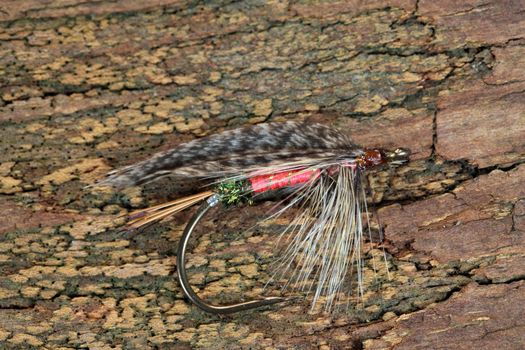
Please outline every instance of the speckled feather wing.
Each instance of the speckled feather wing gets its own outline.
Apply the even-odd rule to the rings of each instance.
[[[194,177],[204,177],[211,178],[229,175],[237,175],[266,167],[278,167],[285,164],[302,164],[310,166],[322,160],[336,159],[341,156],[360,152],[359,147],[350,141],[348,137],[336,130],[324,125],[304,122],[285,122],[261,124],[230,130],[186,143],[164,152],[158,153],[143,161],[114,171],[99,183],[120,188],[147,183],[165,176],[173,176],[177,178]]]

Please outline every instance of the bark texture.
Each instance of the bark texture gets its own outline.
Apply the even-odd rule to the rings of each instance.
[[[43,1],[0,2],[0,319],[0,347],[8,349],[46,348],[51,349],[420,349],[525,348],[525,255],[525,3],[519,0],[455,1],[408,0],[372,1],[229,1],[131,0]],[[118,232],[128,212],[163,200],[189,188],[169,181],[119,192],[83,189],[110,170],[148,158],[151,154],[202,136],[249,123],[281,120],[310,120],[340,127],[357,143],[371,147],[406,147],[412,150],[411,163],[394,171],[370,173],[373,195],[385,231],[391,276],[378,291],[368,293],[361,305],[337,316],[308,312],[308,301],[223,317],[205,314],[183,300],[175,275],[175,251],[188,212],[140,233]],[[192,282],[200,295],[218,304],[260,295],[268,278],[268,265],[273,259],[273,244],[286,218],[265,224],[260,230],[243,230],[250,218],[262,215],[273,203],[263,203],[228,214],[216,230],[212,221],[203,225],[210,229],[199,238],[188,261]],[[276,293],[279,286],[270,286],[266,293]]]

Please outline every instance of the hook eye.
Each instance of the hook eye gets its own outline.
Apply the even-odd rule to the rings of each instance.
[[[408,162],[410,154],[411,154],[410,150],[405,148],[399,148],[392,151],[386,151],[385,154],[388,160],[389,164],[396,165],[400,165],[405,163]]]
[[[185,227],[183,234],[179,242],[177,257],[176,261],[177,267],[178,279],[184,295],[194,304],[201,309],[209,313],[216,314],[225,314],[234,313],[283,302],[291,300],[296,298],[272,297],[267,297],[262,299],[249,301],[225,306],[217,306],[207,303],[196,294],[189,283],[185,265],[185,256],[189,241],[197,225],[209,210],[220,202],[220,195],[214,194],[202,203],[197,211]]]

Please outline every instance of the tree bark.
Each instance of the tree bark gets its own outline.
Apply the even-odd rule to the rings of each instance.
[[[0,4],[0,252],[0,343],[2,348],[95,349],[341,349],[524,348],[525,258],[525,5],[524,1],[437,1],[422,0],[294,2],[199,2],[170,0],[28,1]],[[335,315],[309,311],[309,300],[221,317],[205,314],[184,300],[176,280],[176,243],[192,210],[141,232],[120,232],[127,213],[191,190],[187,185],[168,181],[119,191],[84,189],[113,168],[130,164],[189,140],[250,123],[285,120],[308,120],[329,124],[349,133],[353,140],[366,147],[406,147],[412,151],[410,164],[396,169],[370,172],[373,200],[384,230],[391,279],[383,278],[380,288],[367,291],[364,300]],[[199,294],[217,305],[279,292],[279,284],[263,289],[270,275],[275,240],[286,220],[267,223],[259,230],[244,230],[251,218],[264,214],[273,203],[262,203],[228,214],[222,224],[203,223],[208,230],[198,240],[187,261],[192,283]]]

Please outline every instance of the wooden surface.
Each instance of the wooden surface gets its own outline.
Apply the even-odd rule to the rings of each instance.
[[[170,0],[29,1],[0,2],[0,348],[95,349],[523,349],[525,345],[525,284],[525,3],[521,1],[414,1],[268,2],[197,2]],[[408,147],[413,153],[410,164],[397,170],[371,173],[370,179],[386,236],[391,279],[384,279],[381,290],[367,293],[363,303],[337,316],[308,312],[308,301],[223,317],[207,315],[184,301],[175,277],[175,256],[177,241],[188,213],[140,233],[118,232],[128,211],[162,201],[185,188],[168,183],[116,192],[83,190],[111,169],[138,161],[181,142],[244,124],[288,119],[316,120],[339,127],[365,146]],[[256,231],[243,231],[248,218],[263,214],[271,202],[238,211],[219,231],[210,230],[199,239],[189,259],[191,280],[201,295],[218,304],[258,296],[267,282],[275,237],[286,222],[285,217]],[[270,286],[266,293],[274,293],[279,286]]]

